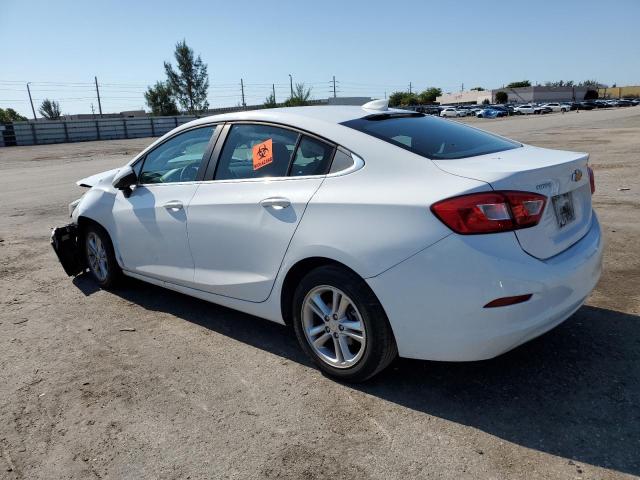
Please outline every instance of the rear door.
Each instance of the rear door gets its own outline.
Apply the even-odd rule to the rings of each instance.
[[[199,187],[189,205],[189,242],[195,265],[194,282],[197,288],[213,293],[258,303],[267,299],[291,239],[311,198],[320,186],[329,167],[335,149],[333,145],[290,129],[268,124],[250,123],[238,123],[226,126],[214,155],[207,178]]]

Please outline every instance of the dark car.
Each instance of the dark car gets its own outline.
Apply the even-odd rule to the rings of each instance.
[[[504,113],[504,116],[512,115],[513,113],[513,108],[505,105],[491,105],[487,107],[492,109],[497,110]]]
[[[621,107],[626,107],[633,106],[633,105],[632,101],[622,99],[618,101],[618,106]]]
[[[581,101],[583,102],[579,102],[578,107],[579,110],[592,110],[596,108],[598,108],[598,106],[595,102],[591,101]]]

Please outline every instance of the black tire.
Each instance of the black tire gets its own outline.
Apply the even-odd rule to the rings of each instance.
[[[94,224],[89,224],[84,230],[83,241],[82,248],[86,264],[92,276],[98,285],[104,289],[110,289],[117,285],[121,277],[122,273],[120,268],[116,260],[112,243],[108,234],[102,227]],[[97,236],[104,247],[105,256],[106,272],[105,276],[97,273],[90,259],[90,249],[89,242],[92,235]]]
[[[397,348],[391,328],[385,312],[372,290],[357,274],[345,268],[335,265],[327,265],[312,270],[300,281],[294,293],[293,300],[293,325],[298,341],[305,352],[323,372],[340,380],[350,382],[362,382],[374,376],[390,364],[397,356]],[[355,364],[347,368],[337,368],[330,365],[320,358],[309,344],[304,331],[302,312],[304,299],[311,290],[320,286],[330,286],[341,290],[350,298],[359,312],[366,330],[366,340],[362,356]]]

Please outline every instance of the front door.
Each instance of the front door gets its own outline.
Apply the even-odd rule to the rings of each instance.
[[[113,212],[115,227],[115,237],[124,268],[129,271],[163,280],[189,285],[193,282],[194,266],[187,238],[187,213],[189,204],[198,186],[196,181],[211,148],[210,143],[215,126],[206,126],[181,132],[155,148],[146,155],[140,169],[138,184],[127,198],[122,192],[118,192],[114,201]]]

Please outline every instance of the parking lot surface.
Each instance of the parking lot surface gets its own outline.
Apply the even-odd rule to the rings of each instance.
[[[640,107],[488,120],[463,120],[473,125],[538,146],[590,152],[598,189],[593,199],[606,239],[605,274],[588,303],[558,329],[491,361],[460,364],[397,360],[388,370],[365,385],[343,385],[322,376],[300,352],[292,332],[281,326],[133,280],[113,292],[99,291],[87,276],[66,278],[48,243],[50,228],[67,222],[67,204],[83,193],[74,183],[76,179],[121,165],[154,139],[143,139],[0,149],[0,354],[0,479],[124,478],[139,479],[260,478],[459,479],[626,478],[640,475]]]

